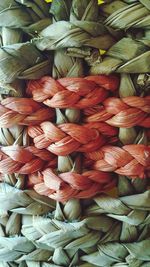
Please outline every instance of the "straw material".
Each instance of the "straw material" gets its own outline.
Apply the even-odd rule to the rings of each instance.
[[[33,44],[29,43],[23,43],[19,44],[18,42],[18,44],[3,46],[0,50],[0,79],[2,82],[9,83],[13,81],[17,78],[32,79],[38,78],[48,73],[50,73],[50,61],[43,56],[34,46]],[[48,67],[49,65],[49,69],[48,71]]]
[[[40,32],[39,38],[35,39],[35,43],[40,50],[49,49],[47,50],[74,47],[78,47],[89,46],[97,48],[105,49],[111,46],[114,42],[114,38],[109,34],[107,30],[101,22],[96,22],[99,20],[98,7],[97,2],[93,0],[87,0],[81,3],[75,0],[76,1],[72,1],[72,7],[70,15],[69,14],[70,10],[69,9],[71,6],[71,2],[67,1],[63,10],[64,5],[64,1],[62,1],[61,6],[58,1],[54,1],[52,5],[51,11],[56,21],[54,24],[49,26]],[[62,11],[64,10],[64,14]],[[61,22],[58,21],[61,20]]]
[[[33,100],[32,99],[24,98],[20,98],[10,97],[1,101],[0,108],[0,126],[3,127],[10,127],[17,124],[22,125],[33,125],[41,122],[47,120],[51,120],[53,119],[55,114],[53,109],[46,108],[44,107]]]
[[[28,94],[33,96],[33,99],[38,102],[42,102],[46,105],[50,107],[57,108],[72,108],[83,109],[87,107],[95,105],[102,102],[107,97],[109,92],[117,90],[119,83],[119,79],[115,76],[108,77],[103,75],[101,76],[95,76],[91,77],[91,76],[84,78],[63,78],[56,81],[50,77],[44,77],[40,80],[30,81],[28,85],[27,92]],[[65,101],[61,103],[61,99]]]
[[[28,128],[28,135],[34,138],[34,142],[36,147],[41,149],[46,148],[53,153],[60,156],[65,156],[70,154],[73,152],[91,152],[96,150],[102,146],[107,143],[113,143],[118,139],[114,137],[117,135],[117,130],[110,126],[104,125],[106,124],[101,124],[97,123],[97,125],[93,123],[81,125],[70,123],[61,124],[57,127],[49,122],[45,122],[38,126],[32,126]]]
[[[68,266],[72,261],[79,266],[85,261],[94,263],[96,259],[102,259],[97,261],[101,267],[101,260],[107,264],[127,261],[136,262],[149,261],[148,251],[145,246],[149,246],[149,240],[145,238],[149,231],[149,191],[146,191],[145,193],[118,198],[113,198],[107,195],[102,195],[95,198],[91,204],[87,205],[82,209],[81,204],[73,200],[63,206],[57,203],[56,212],[46,217],[37,216],[29,217],[31,210],[17,208],[13,208],[16,204],[9,201],[5,202],[5,210],[13,209],[16,213],[16,217],[20,214],[24,214],[23,218],[21,231],[25,237],[21,237],[9,239],[2,236],[0,240],[2,247],[13,249],[9,255],[10,259],[19,256],[18,262],[24,259],[27,264],[32,264],[32,260],[36,265],[42,256],[42,262],[47,261],[47,256],[50,255],[50,262],[44,264],[55,264],[57,266]],[[18,206],[17,198],[20,194],[20,204],[22,195],[23,203],[26,202],[25,206],[29,205],[31,198],[37,200],[37,195],[27,192],[26,199],[17,188],[15,198]],[[41,198],[40,202],[44,203],[46,201],[47,211],[54,209],[53,203],[48,201]],[[17,249],[20,241],[23,245],[21,251]],[[146,249],[143,254],[136,252],[142,248]],[[5,190],[10,191],[12,188],[5,185]],[[78,252],[79,247],[82,252],[80,258]],[[36,212],[40,215],[40,211]],[[115,257],[113,256],[115,252]]]
[[[1,1],[0,8],[1,46],[0,53],[0,93],[1,97],[0,116],[0,156],[0,266],[5,267],[115,267],[148,267],[150,263],[149,218],[150,204],[149,206],[150,192],[148,188],[150,174],[149,149],[149,87],[150,83],[149,74],[149,4],[147,0],[117,0],[113,1],[109,0],[98,7],[97,0],[53,0],[52,4],[39,0]],[[30,98],[26,98],[24,79],[29,80],[27,93]],[[106,76],[101,74],[108,74],[117,71],[121,76]],[[55,202],[52,198],[57,199],[63,203]],[[91,74],[99,76],[87,76]],[[33,186],[37,192],[32,190]]]
[[[140,29],[140,28],[145,29],[149,29],[150,21],[150,5],[149,1],[141,0],[138,1],[128,1],[128,4],[124,6],[126,7],[121,8],[113,13],[113,14],[108,17],[106,21],[106,25],[108,25],[114,28],[127,30],[127,29],[131,28]]]
[[[36,172],[42,170],[44,166],[49,165],[47,166],[55,166],[56,164],[55,157],[51,153],[46,150],[40,150],[36,148],[31,146],[25,147],[26,148],[16,145],[11,146],[1,147],[0,156],[1,159],[0,164],[0,173],[5,174],[14,174],[12,173],[28,174]]]
[[[124,73],[144,73],[149,72],[150,67],[149,64],[149,60],[148,60],[150,56],[149,49],[149,43],[148,39],[147,42],[143,40],[134,40],[130,38],[125,37],[111,47],[105,55],[103,62],[98,64],[92,65],[90,73],[95,75],[99,73],[101,73],[108,74],[113,72]]]
[[[100,111],[93,114],[90,114],[90,116],[85,117],[85,121],[88,122],[99,122],[104,121],[110,125],[112,126],[119,127],[129,128],[137,125],[148,128],[150,127],[149,106],[150,108],[150,97],[148,96],[146,97],[130,96],[120,99],[116,98],[112,97],[113,98],[107,98],[103,103],[104,108],[99,107]],[[85,113],[87,112],[86,110]]]

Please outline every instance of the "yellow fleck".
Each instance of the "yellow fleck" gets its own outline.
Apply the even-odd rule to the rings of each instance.
[[[101,49],[99,50],[100,54],[100,55],[104,55],[106,52],[106,50]]]
[[[105,1],[103,0],[98,0],[98,5],[104,4]]]
[[[45,2],[49,3],[53,1],[54,0],[45,0]]]

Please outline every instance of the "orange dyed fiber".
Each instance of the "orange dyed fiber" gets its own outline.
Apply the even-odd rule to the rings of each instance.
[[[11,174],[15,173],[24,174],[30,174],[44,169],[48,167],[56,167],[56,157],[51,153],[46,150],[40,150],[34,147],[35,146],[30,146],[25,148],[17,145],[11,145],[13,146],[1,147],[0,150],[0,173],[5,174]]]
[[[0,127],[5,127],[7,128],[17,124],[22,125],[33,125],[38,124],[46,120],[52,120],[54,117],[55,113],[53,109],[47,108],[41,104],[38,103],[32,99],[24,98],[20,98],[10,97],[1,101],[0,108]]]
[[[112,146],[105,146],[103,147],[99,150],[95,152],[85,154],[89,161],[89,159],[93,161],[93,164],[89,164],[96,170],[98,170],[106,172],[114,172],[121,175],[125,175],[130,177],[133,178],[146,178],[147,174],[150,169],[150,146],[148,146],[140,144],[133,144],[129,145],[126,145],[121,148],[120,147]]]
[[[103,102],[103,106],[98,106],[91,108],[87,108],[84,112],[85,118],[85,122],[100,122],[104,121],[110,125],[113,126],[118,127],[129,128],[135,126],[140,126],[148,128],[150,127],[150,96],[143,97],[133,96],[129,96],[131,97],[126,97],[121,99],[113,97],[107,99]]]
[[[65,156],[70,154],[73,152],[91,152],[97,150],[102,146],[107,143],[115,143],[117,139],[117,135],[118,131],[114,127],[110,126],[105,123],[89,123],[81,125],[70,123],[61,124],[57,126],[50,122],[44,122],[37,126],[32,126],[28,127],[28,132],[29,136],[33,138],[35,146],[40,149],[47,148],[51,152],[57,155],[61,156]]]
[[[27,94],[34,97],[32,98],[38,102],[42,102],[46,105],[53,108],[71,108],[84,109],[88,107],[91,107],[100,103],[106,99],[109,95],[109,91],[112,92],[116,91],[119,85],[119,81],[118,77],[113,75],[109,76],[103,75],[97,76],[90,76],[83,78],[64,78],[56,80],[50,77],[46,76],[38,80],[29,81],[27,88]]]
[[[125,175],[134,178],[145,178],[149,174],[150,168],[150,146],[142,145],[126,145],[121,148],[116,146],[106,146],[102,147],[99,151],[94,152],[85,154],[87,158],[87,163],[85,159],[84,169],[85,169],[82,174],[71,171],[69,172],[57,174],[54,169],[50,168],[43,169],[43,171],[29,175],[29,180],[28,185],[34,188],[39,194],[44,195],[59,201],[63,202],[68,200],[71,198],[87,198],[92,197],[99,193],[107,190],[112,188],[116,183],[116,179],[113,172],[121,175]]]
[[[27,91],[28,95],[32,96],[35,101],[42,102],[50,107],[63,109],[70,108],[83,109],[100,103],[118,89],[119,84],[119,80],[117,76],[112,76],[100,75],[83,78],[65,78],[57,80],[57,81],[50,77],[44,77],[39,80],[29,82]],[[70,154],[73,152],[89,152],[97,150],[106,143],[112,143],[116,142],[117,130],[105,123],[88,123],[79,125],[75,123],[69,123],[61,124],[57,126],[49,121],[46,121],[38,125],[28,127],[28,133],[33,138],[35,146],[40,149],[46,148],[55,154],[61,156],[65,156]],[[33,187],[40,194],[45,195],[62,202],[69,200],[71,198],[89,198],[112,187],[116,184],[116,180],[113,174],[99,171],[91,169],[83,171],[83,173],[77,173],[72,171],[64,173],[55,174],[55,169],[47,168],[42,171],[29,175],[28,186]]]
[[[47,196],[58,201],[64,202],[72,198],[77,198],[79,199],[84,198],[89,198],[94,196],[100,192],[103,192],[114,187],[116,183],[116,179],[112,174],[104,172],[93,170],[85,171],[81,174],[74,172],[69,172],[58,174],[56,174],[52,169],[48,168],[43,171],[44,172],[39,172],[35,174],[29,176],[29,185],[34,187],[35,191],[42,195]]]
[[[57,126],[53,123],[46,121],[38,125],[28,127],[28,133],[33,139],[35,146],[39,149],[46,149],[55,154],[61,156],[65,156],[75,152],[83,152],[84,157],[82,166],[84,170],[82,174],[74,172],[56,173],[54,169],[50,168],[43,169],[43,171],[29,175],[29,181],[28,185],[34,188],[38,193],[62,202],[69,200],[71,198],[89,198],[114,186],[116,182],[114,174],[126,175],[132,178],[138,177],[143,178],[148,174],[150,167],[150,147],[143,145],[131,145],[120,147],[109,145],[116,142],[118,133],[116,127],[129,127],[139,125],[147,127],[149,120],[148,116],[150,109],[149,97],[128,97],[120,99],[115,97],[109,97],[117,88],[119,84],[118,78],[114,76],[109,77],[104,75],[96,76],[82,78],[64,78],[56,81],[48,76],[36,81],[30,81],[28,85],[28,94],[33,96],[34,100],[41,102],[53,108],[78,108],[83,110],[84,118],[85,123],[80,124],[70,123],[61,124]]]

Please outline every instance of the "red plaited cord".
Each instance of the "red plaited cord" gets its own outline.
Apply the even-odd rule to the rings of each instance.
[[[27,94],[33,97],[34,100],[38,102],[42,102],[46,105],[53,108],[69,108],[84,109],[88,107],[91,107],[100,103],[104,101],[108,96],[110,92],[116,91],[119,85],[119,80],[117,76],[112,76],[100,75],[98,76],[91,76],[83,78],[64,78],[56,80],[50,77],[43,77],[42,79],[33,81],[29,81],[27,89]]]
[[[33,99],[22,99],[14,98],[3,100],[0,109],[0,123],[5,127],[14,123],[29,125],[28,130],[29,135],[33,138],[34,148],[33,146],[25,148],[14,147],[1,148],[1,152],[0,173],[9,173],[16,172],[24,174],[29,174],[28,186],[33,188],[40,194],[48,196],[62,202],[69,200],[71,198],[88,198],[113,187],[116,183],[116,178],[115,173],[128,176],[132,178],[138,177],[143,178],[149,173],[150,167],[150,147],[145,145],[128,145],[121,147],[114,145],[117,140],[117,136],[118,130],[114,127],[129,127],[137,125],[147,127],[149,126],[150,97],[128,97],[120,99],[114,96],[119,85],[119,79],[115,76],[110,76],[101,75],[82,78],[66,78],[55,80],[50,77],[44,77],[39,80],[29,82],[27,90],[28,95],[33,96]],[[74,152],[82,152],[83,158],[82,163],[85,169],[81,174],[73,171],[62,173],[56,171],[56,155],[62,156],[66,156]],[[82,124],[68,123],[56,125],[51,121],[54,119],[54,112],[53,108],[76,108],[81,109],[84,116]],[[47,104],[50,108],[44,106]]]
[[[24,174],[29,174],[34,173],[48,167],[52,167],[55,168],[56,166],[56,158],[53,154],[46,150],[40,150],[33,146],[26,147],[22,147],[17,145],[11,145],[13,146],[1,147],[0,150],[0,173],[5,174],[11,174],[15,173]]]
[[[90,153],[85,155],[93,162],[88,165],[85,159],[85,171],[81,174],[73,171],[64,173],[57,174],[53,169],[47,168],[41,172],[34,174],[29,176],[29,184],[33,186],[36,191],[40,194],[48,196],[56,200],[63,202],[68,200],[71,198],[88,198],[94,196],[99,193],[107,190],[111,188],[116,185],[116,180],[113,172],[122,175],[126,175],[132,178],[146,178],[150,170],[150,146],[140,145],[126,145],[121,148],[116,146],[106,146],[102,147],[98,152]]]
[[[131,97],[126,97],[121,99],[113,97],[109,98],[104,101],[103,100],[103,105],[94,107],[90,109],[88,107],[85,111],[84,109],[85,122],[105,122],[110,125],[115,127],[119,127],[128,128],[135,126],[141,126],[146,128],[150,128],[150,96],[143,97],[133,96],[129,96]]]
[[[0,108],[0,127],[7,128],[12,127],[12,126],[17,124],[22,125],[35,125],[40,123],[46,120],[53,120],[55,116],[55,112],[54,109],[48,108],[43,105],[39,103],[38,103],[32,99],[26,98],[22,98],[10,97],[1,101]]]

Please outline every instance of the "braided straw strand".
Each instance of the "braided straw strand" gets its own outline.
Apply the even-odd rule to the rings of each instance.
[[[104,75],[97,76],[91,76],[84,78],[74,78],[74,77],[55,80],[50,77],[44,77],[39,80],[33,81],[29,81],[27,91],[28,94],[33,96],[34,101],[42,102],[50,107],[57,108],[72,108],[83,109],[87,107],[95,105],[103,101],[107,97],[109,92],[117,90],[119,83],[119,79],[115,76],[110,76],[108,77]]]
[[[20,98],[10,97],[1,101],[0,108],[0,126],[3,127],[10,127],[17,124],[22,125],[31,125],[39,123],[45,120],[51,119],[53,118],[55,113],[52,109],[46,108],[34,101],[34,100],[26,98]]]
[[[47,196],[58,201],[65,202],[69,200],[71,198],[87,198],[95,196],[97,193],[105,191],[114,186],[116,182],[113,175],[105,172],[103,172],[92,170],[86,171],[81,174],[74,172],[69,172],[63,173],[56,175],[52,169],[45,169],[43,172],[38,174],[38,176],[34,176],[30,175],[29,180],[32,185],[35,183],[34,188],[37,193]]]
[[[17,145],[12,145],[14,146],[1,147],[0,152],[0,159],[1,157],[0,164],[0,173],[5,174],[14,174],[12,173],[28,174],[36,172],[41,170],[46,164],[48,161],[49,165],[48,163],[47,165],[53,166],[52,167],[56,165],[56,162],[55,157],[51,153],[46,150],[39,150],[36,148],[32,146],[26,147],[25,148]]]
[[[120,148],[119,147],[111,146],[105,146],[103,147],[98,151],[90,153],[87,154],[87,157],[95,161],[94,166],[95,170],[106,171],[113,171],[121,175],[125,175],[134,178],[138,177],[142,178],[146,177],[146,171],[148,171],[150,167],[150,146],[139,144],[132,144],[130,145],[126,145]]]
[[[104,121],[110,125],[114,126],[115,127],[120,127],[129,128],[135,126],[139,126],[143,127],[148,128],[150,127],[150,96],[141,97],[135,96],[128,96],[130,97],[125,97],[120,99],[115,97],[107,98],[103,103],[103,108],[99,106],[99,112],[94,112],[94,107],[93,110],[93,115],[92,112],[92,108],[91,110],[89,109],[85,110],[85,115],[89,113],[91,113],[90,115],[85,117],[85,121],[88,122],[92,122],[94,121],[99,122]],[[98,107],[97,110],[98,111]]]
[[[70,123],[66,123],[56,126],[50,122],[44,122],[39,126],[32,126],[28,127],[28,132],[29,136],[33,138],[35,146],[40,149],[47,148],[51,152],[57,155],[61,156],[65,156],[70,154],[74,152],[91,152],[96,150],[108,142],[112,143],[117,140],[116,134],[117,136],[117,130],[114,128],[104,123],[92,123],[81,125]]]

